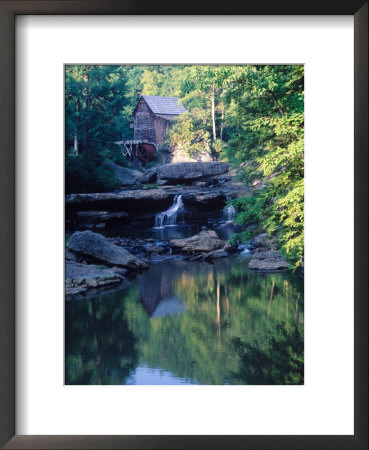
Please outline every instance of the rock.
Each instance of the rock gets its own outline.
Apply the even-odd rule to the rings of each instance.
[[[209,253],[204,256],[204,259],[216,259],[225,257],[229,256],[229,253],[226,251],[221,249]]]
[[[157,180],[167,180],[173,183],[184,181],[198,180],[199,179],[223,174],[228,172],[229,168],[228,164],[223,162],[214,161],[210,162],[190,162],[167,164],[159,166],[157,170]]]
[[[141,183],[155,183],[157,180],[158,168],[161,166],[159,165],[156,166],[151,168],[144,171],[141,178]]]
[[[173,149],[172,147],[171,159],[170,162],[173,163],[194,162],[198,161],[207,162],[212,162],[213,160],[210,153],[211,153],[209,148],[209,151],[201,152],[196,152],[194,156],[195,157],[192,157],[188,155],[186,150],[180,145],[176,145]]]
[[[109,271],[116,273],[122,276],[123,277],[127,274],[128,270],[126,269],[121,268],[117,267],[111,267],[113,268],[109,268]]]
[[[106,160],[103,164],[104,167],[112,171],[112,172],[119,181],[122,186],[128,186],[141,183],[142,173],[136,170],[129,169],[118,165],[114,163]]]
[[[200,187],[206,187],[208,184],[208,182],[204,181],[196,181],[192,183],[193,186]]]
[[[65,252],[65,260],[68,261],[74,261],[74,262],[78,261],[78,256],[66,249]]]
[[[266,234],[268,233],[261,233],[253,238],[250,243],[252,245],[257,248],[259,247],[264,248],[270,249],[271,248],[273,243],[273,239]]]
[[[219,190],[214,191],[210,190],[201,191],[199,190],[198,192],[184,193],[182,197],[185,205],[191,207],[199,207],[199,206],[212,208],[217,207],[223,207],[226,200],[226,196],[223,191],[217,191]]]
[[[163,247],[151,244],[147,245],[146,244],[143,248],[144,251],[151,254],[152,253],[160,254],[164,252],[166,250]]]
[[[159,188],[149,189],[127,189],[116,192],[100,193],[87,193],[71,194],[67,195],[65,201],[67,218],[73,223],[76,214],[82,212],[94,211],[96,212],[101,211],[109,214],[114,212],[120,214],[124,212],[131,215],[155,213],[167,210],[171,206],[176,195],[181,194],[183,202],[186,207],[204,210],[204,209],[223,209],[226,203],[227,197],[235,198],[249,195],[248,188],[241,184],[231,183],[232,184],[213,187],[185,186],[163,186]],[[119,220],[123,221],[125,217],[121,216]],[[86,218],[85,223],[91,220]],[[103,222],[108,223],[104,217]],[[130,215],[126,220],[129,221]]]
[[[289,268],[289,265],[279,252],[272,250],[261,252],[256,252],[253,257],[249,264],[249,269],[257,271],[268,272],[277,272],[285,270]]]
[[[226,243],[224,247],[224,251],[228,252],[229,253],[236,253],[238,249],[237,245],[235,244]]]
[[[188,258],[188,257],[184,259],[186,259],[190,261],[203,261],[205,256],[207,255],[203,253],[200,254],[193,257]]]
[[[223,249],[225,242],[219,238],[216,232],[212,230],[204,230],[196,235],[189,238],[181,239],[174,239],[170,241],[170,244],[174,250],[178,250],[185,253],[191,253],[204,252],[208,253],[216,250]]]
[[[114,272],[114,271],[94,265],[90,265],[79,263],[72,261],[66,261],[66,281],[65,283],[67,295],[77,295],[89,289],[94,288],[109,287],[120,283],[125,278],[120,274]]]
[[[83,223],[85,227],[90,228],[91,223],[96,228],[102,227],[101,224],[103,223],[107,226],[119,225],[129,223],[129,215],[125,212],[120,212],[110,213],[107,211],[77,211],[75,215],[77,223]]]
[[[177,192],[169,192],[163,189],[150,189],[148,190],[128,190],[119,192],[101,193],[92,193],[70,194],[66,196],[66,212],[70,214],[76,211],[91,210],[92,207],[94,210],[128,212],[135,214],[139,212],[163,211],[169,208],[173,201],[173,199]]]
[[[77,231],[71,236],[67,244],[68,249],[78,254],[92,259],[110,266],[116,266],[135,270],[146,269],[148,266],[143,262],[131,254],[125,249],[110,242],[104,237],[101,235],[88,230],[83,232]]]
[[[176,255],[170,254],[166,255],[158,254],[151,254],[150,259],[151,262],[154,263],[166,261],[180,260],[183,259],[183,255]]]
[[[88,289],[84,287],[73,288],[69,287],[65,289],[65,292],[67,299],[71,297],[73,297],[85,293]]]
[[[158,186],[163,187],[166,185],[167,185],[167,181],[165,180],[158,180],[157,183]]]

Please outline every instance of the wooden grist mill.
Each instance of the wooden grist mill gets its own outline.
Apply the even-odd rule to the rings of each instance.
[[[134,131],[134,139],[116,142],[118,145],[122,146],[123,155],[139,167],[145,166],[147,163],[155,160],[155,154],[158,147],[164,143],[169,126],[171,120],[186,111],[183,105],[179,103],[179,98],[175,97],[148,96],[144,95],[140,98],[133,112],[133,123],[131,127]]]

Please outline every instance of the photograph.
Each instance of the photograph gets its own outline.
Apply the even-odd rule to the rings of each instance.
[[[304,64],[263,64],[211,65],[64,64],[64,158],[65,230],[64,385],[304,385]]]

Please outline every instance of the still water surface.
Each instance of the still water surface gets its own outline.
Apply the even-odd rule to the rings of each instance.
[[[204,262],[172,261],[157,264],[131,282],[113,291],[80,300],[66,301],[66,359],[65,384],[146,384],[303,384],[303,282],[299,275],[288,272],[268,275],[254,274],[247,269],[249,258],[238,255],[217,261],[213,264]]]

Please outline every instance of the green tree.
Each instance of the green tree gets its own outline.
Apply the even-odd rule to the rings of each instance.
[[[303,259],[304,233],[304,76],[303,66],[292,66],[248,66],[236,68],[230,80],[226,96],[230,105],[229,124],[231,130],[229,143],[222,155],[240,166],[245,166],[241,177],[250,185],[255,184],[252,196],[239,199],[234,203],[239,213],[237,219],[238,223],[245,225],[255,224],[277,238],[282,251],[291,263],[298,267]]]

